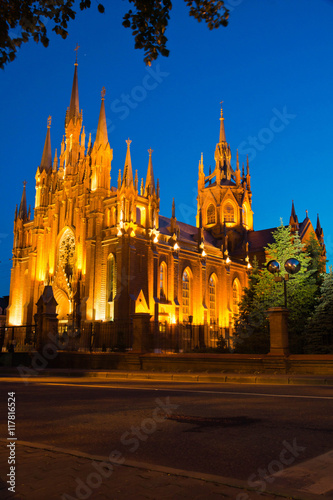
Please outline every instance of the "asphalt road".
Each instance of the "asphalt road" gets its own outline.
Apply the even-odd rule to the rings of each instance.
[[[0,437],[7,438],[7,426],[6,413],[8,392],[14,391],[16,398],[16,436],[20,440],[51,445],[108,457],[115,449],[129,460],[139,461],[187,470],[220,475],[247,480],[254,479],[260,469],[268,469],[272,473],[278,470],[281,460],[289,467],[326,453],[333,449],[332,434],[333,387],[236,385],[203,384],[137,381],[110,382],[88,379],[52,379],[26,383],[14,379],[1,381]]]

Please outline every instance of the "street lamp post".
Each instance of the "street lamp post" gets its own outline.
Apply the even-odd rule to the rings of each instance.
[[[271,260],[267,265],[267,270],[274,275],[275,282],[283,282],[284,286],[284,307],[272,307],[267,310],[270,326],[270,355],[282,355],[286,356],[289,355],[288,327],[287,322],[288,314],[288,310],[287,306],[288,302],[287,295],[287,282],[289,279],[289,275],[293,275],[300,271],[301,265],[299,261],[294,258],[290,258],[285,262],[284,267],[287,274],[280,276],[281,267],[279,262],[275,260]]]

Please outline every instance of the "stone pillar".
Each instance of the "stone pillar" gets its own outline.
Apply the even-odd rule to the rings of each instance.
[[[41,350],[44,345],[50,342],[49,333],[53,335],[57,335],[58,331],[58,323],[56,309],[57,305],[58,305],[54,297],[53,292],[52,286],[46,285],[44,290],[37,302],[37,312],[35,315],[36,330],[37,336],[36,349]]]
[[[154,346],[153,343],[153,334],[151,330],[150,320],[151,316],[149,313],[136,313],[132,315],[133,321],[133,339],[132,350],[136,352],[148,352],[152,350]]]
[[[288,328],[287,320],[289,311],[285,308],[281,307],[273,307],[269,308],[267,312],[270,326],[270,350],[269,355],[285,356],[289,355]]]

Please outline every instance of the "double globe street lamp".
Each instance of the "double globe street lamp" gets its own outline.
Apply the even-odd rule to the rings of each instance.
[[[270,327],[270,355],[281,356],[289,356],[289,350],[288,327],[287,321],[288,315],[287,303],[288,305],[287,296],[287,282],[290,278],[290,276],[297,274],[302,266],[296,258],[290,258],[284,263],[284,268],[287,273],[283,276],[280,275],[281,270],[281,266],[279,262],[275,260],[269,261],[266,267],[269,272],[274,275],[274,280],[277,282],[283,282],[284,286],[284,307],[272,307],[267,310]]]
[[[267,265],[267,269],[271,274],[275,275],[273,279],[277,282],[284,282],[284,307],[287,308],[287,288],[286,284],[289,279],[289,275],[294,275],[298,273],[301,267],[301,263],[297,259],[293,258],[290,258],[285,262],[284,267],[287,273],[284,277],[279,275],[281,268],[279,261],[273,260],[269,261]]]

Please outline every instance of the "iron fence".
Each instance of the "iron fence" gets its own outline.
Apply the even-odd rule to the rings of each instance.
[[[102,322],[81,322],[80,327],[76,327],[70,323],[63,324],[59,323],[56,336],[57,349],[64,350],[90,352],[124,352],[132,349],[133,341],[133,325],[132,320],[126,321]],[[150,345],[150,351],[167,353],[204,352],[211,350],[221,350],[224,336],[228,337],[227,330],[215,325],[195,325],[188,323],[169,324],[165,322],[151,322],[149,334],[151,340]],[[0,328],[0,349],[16,351],[29,351],[36,348],[38,338],[36,325],[25,325],[23,326],[5,326]]]

